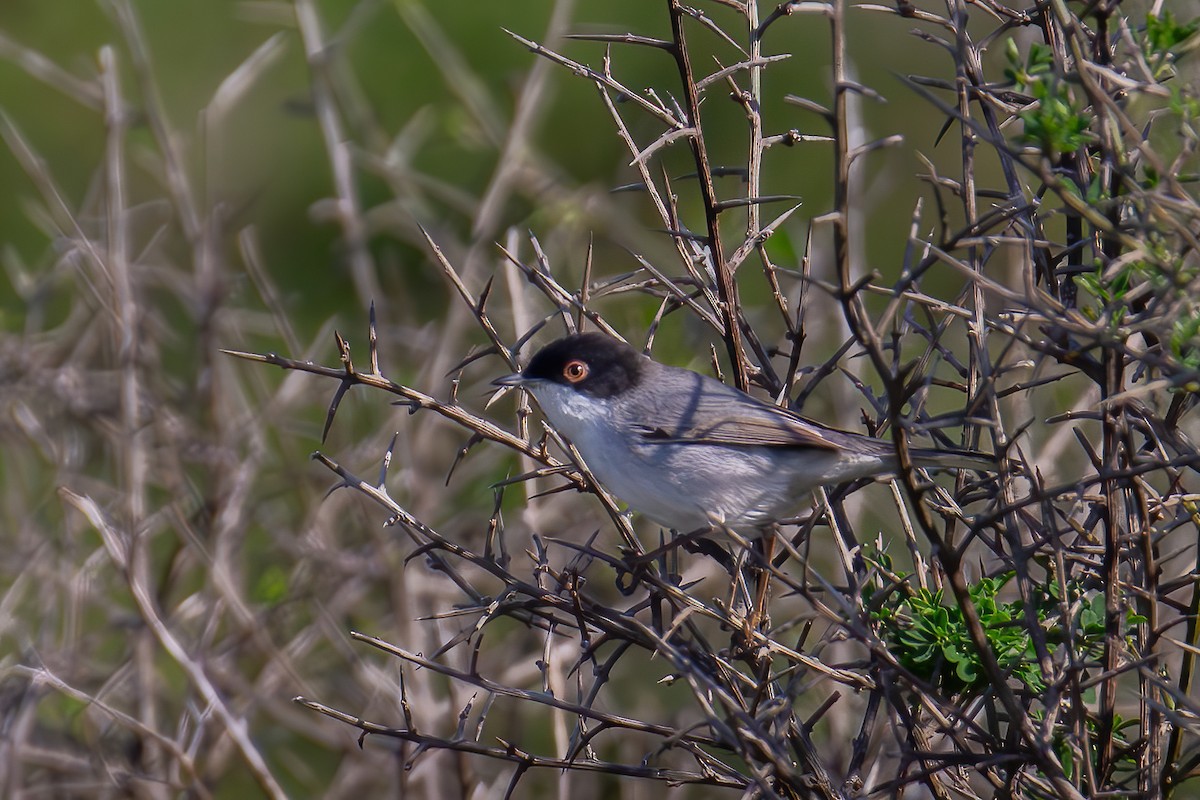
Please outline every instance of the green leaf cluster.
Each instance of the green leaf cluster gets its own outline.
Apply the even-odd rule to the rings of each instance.
[[[1024,123],[1023,141],[1035,144],[1047,155],[1053,158],[1061,154],[1076,151],[1094,139],[1091,129],[1094,117],[1075,101],[1067,81],[1056,70],[1050,46],[1034,43],[1023,60],[1016,42],[1010,39],[1007,43],[1006,52],[1008,63],[1005,74],[1018,90],[1029,94],[1035,101],[1018,114]]]
[[[1131,286],[1133,274],[1139,265],[1126,264],[1111,276],[1106,276],[1106,272],[1099,264],[1093,272],[1080,274],[1075,277],[1076,284],[1094,297],[1099,303],[1100,308],[1088,306],[1081,309],[1089,319],[1098,320],[1102,315],[1107,314],[1112,325],[1117,326],[1122,322],[1128,309],[1125,298]]]
[[[870,617],[898,663],[915,675],[949,693],[968,693],[984,689],[989,683],[978,652],[971,639],[962,609],[956,604],[947,605],[944,591],[918,588],[898,603],[878,603]],[[1001,590],[1016,575],[1012,571],[979,580],[968,587],[969,598],[981,623],[994,658],[1002,670],[1034,694],[1046,689],[1027,624],[1024,604],[1021,600],[1001,601]],[[1105,597],[1100,591],[1085,599],[1085,589],[1077,583],[1067,584],[1067,604],[1074,608],[1069,639],[1082,658],[1098,656],[1105,637]],[[1045,634],[1046,646],[1052,655],[1068,639],[1062,627],[1063,591],[1056,580],[1035,588],[1034,617]],[[889,557],[878,554],[873,558],[900,586],[907,582],[909,575],[890,573]],[[1131,611],[1126,614],[1126,626],[1141,623],[1145,619]],[[876,590],[869,589],[863,593],[869,603]]]
[[[1200,310],[1176,320],[1173,326],[1169,341],[1171,353],[1185,369],[1196,371],[1200,369]]]
[[[1164,10],[1161,16],[1152,14],[1147,15],[1146,26],[1141,40],[1142,52],[1155,80],[1162,81],[1175,76],[1175,64],[1197,46],[1197,33],[1200,29],[1200,20],[1194,19],[1186,23],[1177,22],[1171,10]]]
[[[872,613],[884,638],[901,665],[922,679],[938,683],[945,690],[954,693],[979,689],[989,682],[983,671],[980,655],[971,639],[962,609],[956,605],[946,606],[943,590],[919,588],[897,606],[882,607]],[[968,587],[971,601],[982,624],[994,656],[1002,669],[1016,676],[1031,689],[1040,690],[1043,686],[1028,633],[1022,624],[1023,612],[1021,602],[1000,602],[998,596],[1001,589],[1014,575],[1010,573],[984,578]]]

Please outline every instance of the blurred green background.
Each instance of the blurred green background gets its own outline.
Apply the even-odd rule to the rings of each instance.
[[[313,205],[331,194],[330,169],[309,95],[310,73],[288,4],[184,0],[169,3],[135,2],[165,113],[188,148],[187,166],[211,203],[222,206],[220,225],[230,232],[251,224],[259,231],[270,272],[293,295],[302,328],[357,305],[344,274],[337,227],[312,216]],[[346,2],[316,4],[336,51],[337,68],[351,73],[368,116],[346,132],[367,151],[387,148],[378,136],[399,137],[414,168],[466,197],[478,197],[492,175],[514,110],[512,91],[537,58],[502,32],[503,27],[540,42],[544,38],[553,4],[545,1],[480,3]],[[98,49],[111,42],[124,54],[123,34],[102,2],[45,3],[9,0],[0,11],[0,26],[10,57],[0,62],[2,108],[45,160],[67,199],[78,202],[97,184],[104,151],[103,117],[27,74],[12,46],[35,49],[70,73],[85,78],[96,71]],[[909,208],[892,208],[890,197],[913,201],[914,147],[937,162],[936,138],[941,120],[897,80],[900,73],[935,74],[948,68],[934,49],[906,33],[912,23],[861,10],[851,15],[853,70],[858,80],[884,94],[888,103],[862,100],[860,141],[900,133],[906,145],[877,153],[862,164],[866,203],[893,213],[873,214],[865,239],[872,266],[886,273],[909,224]],[[632,180],[629,160],[592,86],[562,69],[553,69],[548,94],[526,146],[564,187],[602,191]],[[785,93],[828,102],[828,34],[818,17],[800,14],[776,26],[765,50],[797,53],[765,74],[767,132],[829,133],[812,114],[782,103]],[[800,196],[805,205],[788,228],[795,245],[802,241],[806,218],[827,208],[830,170],[827,145],[808,144],[769,154],[765,191]],[[525,190],[505,204],[490,233],[494,238],[510,224],[546,235],[558,228],[595,232],[600,243],[647,243],[641,231],[611,230],[616,220],[580,219],[587,211]],[[46,232],[30,215],[31,183],[11,154],[0,154],[0,236],[9,257],[33,265],[46,258]],[[635,32],[658,37],[670,32],[663,6],[642,0],[572,4],[569,32]],[[471,227],[469,210],[434,191],[401,195],[367,170],[359,188],[364,207],[397,206],[429,226]],[[442,294],[441,282],[424,266],[425,256],[383,233],[372,237],[371,247],[388,260],[383,283],[393,293]],[[204,113],[223,80],[261,44],[279,34],[282,51],[233,109],[215,124]],[[716,163],[739,164],[746,136],[741,112],[723,86],[711,89],[705,108]],[[627,86],[671,92],[673,63],[660,51],[626,47],[614,51],[614,68]],[[666,159],[687,207],[695,208],[686,179],[691,159],[683,145],[671,148]],[[560,46],[568,56],[598,66],[604,45],[571,41]],[[636,196],[626,196],[620,225],[656,223]],[[7,290],[1,296],[9,327],[21,326],[22,304]],[[132,201],[152,199],[161,191],[135,172]],[[644,142],[656,132],[652,122],[630,113],[634,131]],[[471,80],[457,80],[435,65],[460,62]],[[631,269],[631,259],[603,249],[613,270]],[[694,34],[697,49],[720,49],[714,37]],[[727,9],[705,9],[723,24],[732,17]],[[128,58],[119,61],[125,80],[133,82]],[[726,178],[721,190],[736,195],[736,179]],[[957,150],[949,146],[947,169],[953,171]],[[146,129],[134,123],[133,140],[147,137]]]

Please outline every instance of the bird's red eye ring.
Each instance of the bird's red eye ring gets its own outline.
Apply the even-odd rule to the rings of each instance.
[[[576,384],[584,380],[588,375],[590,371],[589,367],[584,361],[577,359],[573,359],[566,364],[563,369],[563,376],[569,383]]]

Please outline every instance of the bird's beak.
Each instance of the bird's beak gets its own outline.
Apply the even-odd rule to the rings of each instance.
[[[526,383],[526,378],[520,373],[515,373],[492,380],[492,385],[499,387],[511,388],[512,387],[520,387]]]
[[[485,405],[485,409],[490,408],[497,400],[506,395],[508,389],[519,388],[527,385],[527,379],[520,373],[515,373],[492,380],[492,385],[498,387],[499,390],[488,401]]]

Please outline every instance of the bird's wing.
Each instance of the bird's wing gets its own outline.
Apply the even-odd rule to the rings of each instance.
[[[643,403],[637,414],[627,413],[624,424],[636,431],[642,443],[714,445],[732,447],[763,447],[805,449],[829,452],[844,451],[866,459],[894,460],[896,453],[891,442],[823,426],[784,408],[767,403],[713,379],[689,371],[655,365],[661,370],[655,379],[670,386],[672,391],[657,393],[654,414],[647,415]],[[995,471],[995,457],[975,451],[913,448],[910,452],[915,464],[926,467]],[[652,415],[653,423],[646,421]]]
[[[840,439],[849,435],[817,425],[786,409],[766,403],[717,381],[681,370],[688,378],[686,391],[671,394],[669,413],[656,414],[657,419],[673,421],[668,425],[634,425],[645,443],[679,443],[736,446],[783,447],[837,450],[845,445]]]

